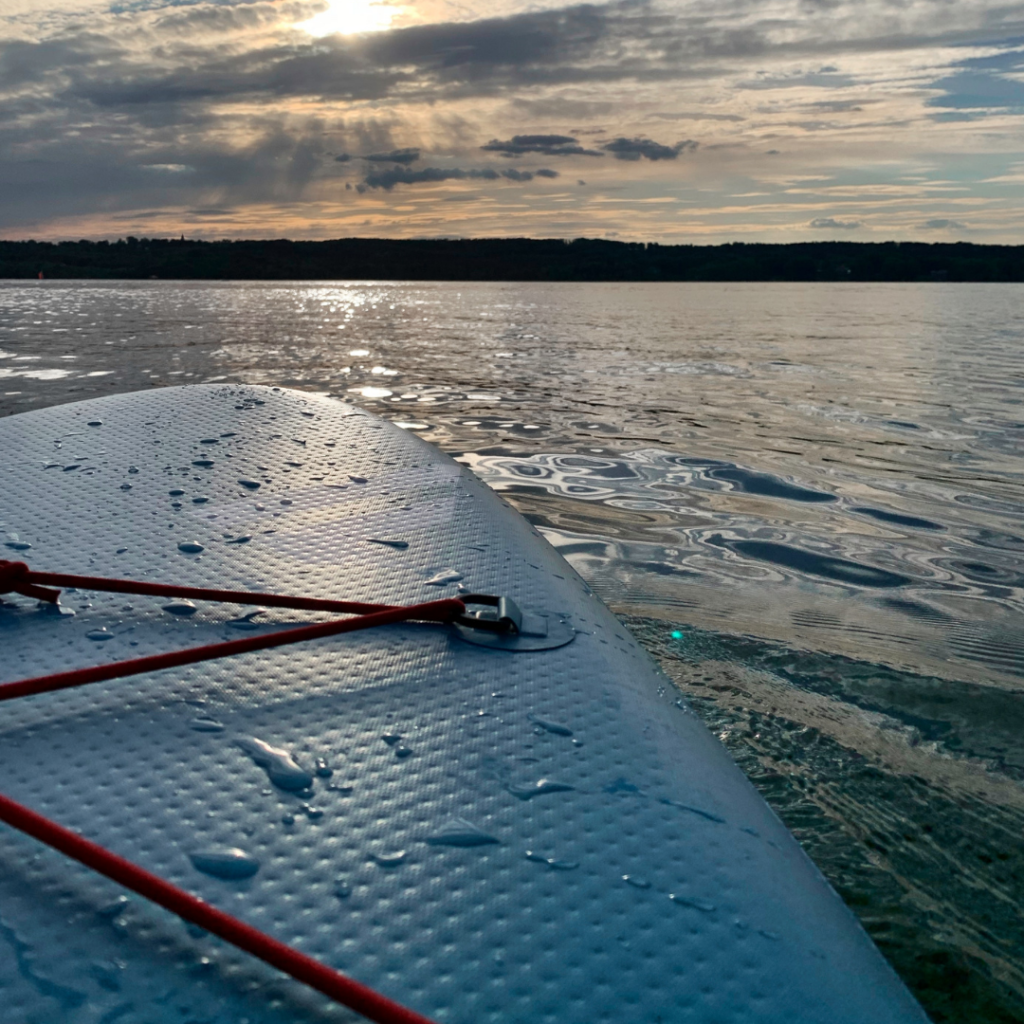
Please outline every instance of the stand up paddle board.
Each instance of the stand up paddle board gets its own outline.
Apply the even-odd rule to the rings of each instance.
[[[0,424],[0,557],[37,571],[405,607],[473,595],[461,624],[404,622],[7,700],[1,708],[0,793],[262,934],[430,1019],[448,1024],[675,1024],[682,1021],[832,1024],[921,1024],[925,1016],[828,884],[731,760],[622,626],[536,530],[465,469],[417,438],[348,404],[274,387],[203,385],[110,397],[12,416]],[[0,978],[4,1021],[84,1024],[270,1024],[357,1020],[352,1011],[14,828],[0,826]],[[332,618],[330,614],[64,587],[60,605],[9,592],[0,607],[0,681],[13,681],[265,635]]]

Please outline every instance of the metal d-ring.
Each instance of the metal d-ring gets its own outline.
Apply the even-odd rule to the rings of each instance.
[[[512,599],[502,596],[479,594],[471,594],[459,597],[467,607],[467,613],[458,616],[452,621],[457,625],[472,629],[481,630],[492,633],[516,635],[522,631],[522,612]],[[479,605],[495,609],[494,613],[489,614],[468,611],[469,605]]]

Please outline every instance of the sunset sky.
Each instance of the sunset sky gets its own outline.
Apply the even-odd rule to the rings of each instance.
[[[418,0],[394,4],[364,0],[113,0],[0,0],[0,236],[8,239],[149,236],[292,238],[481,236],[592,237],[679,242],[918,239],[1024,243],[1024,4],[976,0],[634,0],[565,6],[548,0]]]

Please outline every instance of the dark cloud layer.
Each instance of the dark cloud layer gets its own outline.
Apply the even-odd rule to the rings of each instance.
[[[857,55],[899,50],[925,52],[936,67],[906,88],[933,91],[931,118],[968,121],[1024,110],[1021,48],[1008,40],[1024,33],[1024,11],[989,0],[962,0],[937,19],[925,0],[781,0],[769,10],[746,0],[676,4],[654,0],[623,0],[313,39],[294,26],[315,11],[307,1],[123,0],[119,14],[97,6],[73,17],[40,16],[37,32],[0,40],[0,227],[86,215],[174,208],[239,210],[259,203],[294,207],[311,198],[346,197],[345,186],[377,190],[455,179],[508,183],[555,176],[555,170],[497,170],[472,164],[496,157],[525,162],[533,155],[561,169],[587,161],[596,187],[626,188],[657,173],[641,161],[663,165],[695,150],[694,140],[670,143],[647,138],[644,129],[675,120],[703,118],[701,160],[718,161],[744,149],[761,154],[774,138],[752,106],[779,104],[778,90],[793,96],[790,108],[853,116],[870,92],[870,74],[854,67]],[[959,61],[933,56],[939,46],[990,43],[995,35],[1008,41],[1001,52]],[[818,205],[793,217],[806,230],[849,230],[857,221],[812,217]],[[918,226],[938,218],[923,208],[906,221]],[[457,168],[421,167],[422,154]],[[728,152],[720,134],[735,129]],[[408,139],[422,140],[422,149],[403,145]]]
[[[601,158],[604,154],[599,151],[585,148],[579,144],[578,139],[572,136],[550,134],[542,135],[514,135],[511,140],[503,141],[495,139],[480,147],[484,151],[495,152],[510,158],[530,153],[539,153],[550,156],[564,156],[581,155]]]
[[[384,170],[371,172],[357,188],[361,191],[369,189],[381,189],[389,191],[399,184],[413,185],[423,183],[435,183],[450,180],[474,180],[497,181],[503,179],[524,183],[531,181],[536,177],[555,178],[559,176],[557,171],[545,168],[534,171],[522,171],[512,168],[503,169],[499,171],[491,168],[475,169],[429,167],[417,170],[398,166]]]
[[[954,219],[944,218],[931,218],[918,225],[920,229],[932,231],[937,230],[962,231],[968,230],[967,225]]]
[[[672,146],[666,146],[645,138],[631,138],[620,137],[602,147],[605,151],[610,152],[617,160],[637,161],[642,158],[653,161],[676,159],[681,152],[696,149],[698,144],[692,140],[684,140]]]
[[[420,159],[420,149],[411,147],[409,148],[396,149],[389,152],[372,154],[363,157],[363,159],[373,162],[389,162],[408,166]]]
[[[820,217],[812,220],[809,225],[812,229],[821,230],[853,230],[862,226],[860,221],[852,220],[845,221],[831,217]]]

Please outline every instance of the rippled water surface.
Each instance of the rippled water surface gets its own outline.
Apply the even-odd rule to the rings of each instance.
[[[0,282],[0,414],[121,391],[200,381],[242,381],[304,388],[357,401],[456,455],[529,517],[628,624],[723,740],[849,903],[937,1021],[1024,1021],[1024,852],[1024,288],[1012,285],[725,285],[352,284]]]

